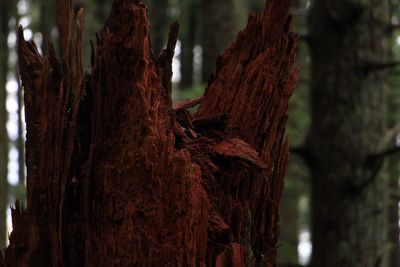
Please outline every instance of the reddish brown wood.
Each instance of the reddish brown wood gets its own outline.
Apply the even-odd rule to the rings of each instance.
[[[297,71],[293,67],[297,37],[289,32],[289,0],[268,1],[263,14],[252,14],[246,28],[238,35],[237,39],[218,60],[217,68],[203,98],[184,102],[172,107],[171,96],[172,59],[179,25],[172,25],[168,45],[157,60],[152,55],[145,7],[138,1],[115,0],[110,16],[98,37],[98,45],[93,53],[91,73],[83,73],[80,60],[80,50],[83,19],[83,11],[79,11],[77,28],[73,31],[67,11],[59,21],[61,32],[75,32],[76,38],[61,38],[66,51],[60,63],[51,45],[47,57],[40,56],[34,43],[24,41],[21,29],[19,35],[19,60],[25,95],[27,130],[27,209],[22,209],[18,203],[12,211],[14,229],[11,234],[3,265],[10,266],[218,266],[274,266],[278,233],[279,204],[287,161],[287,139],[285,135],[286,112],[289,98],[294,88]],[[190,115],[186,108],[200,104],[196,115]],[[60,5],[71,10],[71,1],[63,1]]]

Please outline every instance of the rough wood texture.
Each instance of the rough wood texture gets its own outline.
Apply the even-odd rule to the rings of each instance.
[[[84,11],[79,11],[75,42],[70,38],[63,38],[66,52],[60,64],[51,46],[49,56],[41,57],[33,43],[24,41],[21,29],[19,35],[20,68],[24,87],[27,125],[28,206],[24,211],[18,204],[12,211],[14,229],[10,237],[11,245],[6,249],[5,264],[11,266],[274,266],[278,233],[279,204],[288,155],[285,134],[286,111],[289,98],[294,88],[296,73],[293,67],[297,37],[289,32],[289,1],[268,1],[264,13],[251,15],[247,28],[239,34],[237,39],[219,59],[217,68],[203,98],[178,104],[173,107],[170,95],[171,90],[172,58],[178,30],[178,24],[172,25],[167,47],[156,60],[151,52],[146,8],[138,1],[115,0],[109,19],[98,37],[98,44],[93,52],[91,73],[83,73],[80,61],[80,46]],[[195,115],[190,115],[186,109],[201,104]],[[70,20],[62,17],[64,32]]]

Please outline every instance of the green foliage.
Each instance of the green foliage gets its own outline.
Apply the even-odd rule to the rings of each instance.
[[[202,96],[204,92],[205,88],[205,85],[203,84],[195,84],[193,87],[189,88],[177,89],[175,85],[174,88],[172,92],[172,98],[174,102],[176,102],[187,99],[191,99]]]

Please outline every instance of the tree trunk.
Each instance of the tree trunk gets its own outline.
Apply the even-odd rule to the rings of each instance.
[[[170,20],[167,12],[170,5],[168,0],[148,0],[144,2],[148,5],[150,11],[149,14],[149,18],[151,25],[152,29],[151,34],[151,43],[152,49],[154,56],[158,56],[161,51],[165,48],[167,40],[168,31],[168,27]]]
[[[111,3],[109,0],[97,0],[95,5],[93,5],[94,11],[94,15],[97,21],[101,22],[101,26],[106,20],[110,9]]]
[[[201,37],[202,51],[202,81],[206,83],[215,69],[215,63],[218,56],[233,39],[237,30],[236,20],[237,22],[237,14],[235,8],[235,0],[221,0],[217,1],[213,0],[201,0],[201,11],[202,33]]]
[[[385,68],[388,57],[387,37],[390,20],[386,1],[347,1],[314,1],[309,17],[310,47],[312,61],[311,76],[312,126],[309,140],[312,164],[312,237],[313,250],[312,265],[316,267],[346,267],[363,266],[367,267],[384,266],[387,252],[387,197],[386,182],[379,173],[382,166],[383,157],[376,157],[385,126],[385,85],[386,73]]]
[[[41,48],[43,52],[43,54],[47,54],[48,44],[51,40],[52,27],[53,28],[54,27],[56,20],[55,15],[54,17],[54,12],[49,12],[50,10],[54,10],[55,6],[54,3],[55,1],[46,0],[42,0],[41,2],[40,0],[40,31],[42,35],[42,43]]]
[[[399,200],[397,195],[389,199],[388,212],[388,240],[390,244],[390,253],[389,255],[390,267],[395,267],[400,266],[400,246],[399,239],[400,235],[399,226]],[[391,157],[387,165],[388,169],[388,180],[389,187],[392,192],[400,192],[399,183],[399,178],[400,174],[399,169],[399,157]]]
[[[181,79],[180,86],[183,90],[189,88],[193,86],[193,74],[194,76],[193,59],[194,55],[193,50],[195,45],[197,28],[197,19],[196,12],[199,8],[198,5],[197,0],[193,0],[189,1],[186,0],[181,3],[182,8],[181,13],[181,17],[183,25],[183,30],[181,34],[181,54],[180,58],[181,64]]]
[[[397,153],[389,158],[386,166],[387,168],[389,194],[388,209],[388,240],[390,249],[389,250],[389,267],[395,267],[400,266],[400,232],[399,223],[400,219],[399,214],[399,206],[400,200],[398,194],[400,191],[400,166],[399,162],[400,158]],[[388,78],[389,89],[387,95],[387,123],[389,130],[387,130],[382,146],[393,147],[398,146],[398,139],[400,131],[400,109],[398,100],[400,96],[400,92],[398,89],[400,78],[394,71]],[[389,15],[391,18],[399,16],[400,1],[391,1],[389,4]],[[390,55],[391,58],[395,58],[395,50],[397,39],[397,34],[395,34],[395,29],[392,30],[389,43],[392,48]]]
[[[150,50],[149,25],[146,16],[146,8],[138,1],[115,0],[109,19],[99,37],[99,42],[93,54],[92,74],[84,74],[80,62],[80,47],[83,15],[82,11],[78,14],[77,43],[73,45],[70,20],[71,12],[65,12],[60,25],[69,38],[63,38],[65,51],[75,50],[76,58],[71,64],[70,54],[66,53],[60,66],[52,48],[46,59],[39,55],[33,43],[24,41],[21,29],[19,35],[19,61],[25,93],[27,132],[26,150],[27,166],[27,208],[24,212],[18,203],[12,211],[14,229],[11,234],[3,265],[12,266],[274,266],[278,233],[278,212],[287,160],[287,139],[284,134],[288,100],[293,90],[297,73],[293,66],[297,38],[289,32],[289,1],[276,0],[268,2],[263,14],[253,14],[247,27],[219,60],[214,78],[209,84],[204,97],[172,106],[171,95],[172,57],[178,29],[177,23],[172,25],[167,47],[157,60],[153,58]],[[185,109],[200,103],[197,113],[192,116]],[[71,1],[65,0],[59,4],[70,9]]]
[[[249,0],[247,4],[248,5],[248,9],[251,11],[259,11],[263,10],[264,5],[264,1],[258,0]]]

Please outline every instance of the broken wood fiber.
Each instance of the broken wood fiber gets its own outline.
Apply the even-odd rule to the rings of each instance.
[[[288,141],[285,135],[286,111],[296,81],[297,69],[293,67],[298,37],[290,32],[289,0],[269,0],[261,14],[252,13],[246,28],[238,34],[237,38],[218,59],[216,69],[202,98],[172,106],[171,95],[172,56],[177,37],[178,24],[172,26],[168,46],[157,59],[152,55],[146,7],[138,1],[115,0],[109,17],[98,37],[98,44],[92,54],[92,71],[84,73],[80,61],[80,44],[84,11],[79,12],[77,28],[71,22],[71,1],[59,1],[60,6],[67,9],[58,20],[64,54],[58,59],[52,45],[48,56],[40,55],[33,42],[25,41],[20,28],[18,45],[19,63],[25,94],[27,133],[26,149],[27,169],[27,206],[24,210],[17,204],[12,211],[14,229],[10,236],[10,245],[0,263],[7,266],[261,266],[274,266],[276,259],[276,244],[279,232],[279,205],[287,162]],[[197,112],[192,115],[185,109],[199,104]]]

